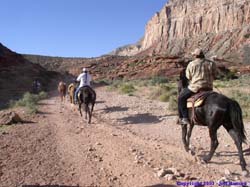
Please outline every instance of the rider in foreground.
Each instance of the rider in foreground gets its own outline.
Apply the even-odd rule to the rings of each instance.
[[[86,86],[90,86],[90,83],[92,79],[91,76],[88,71],[87,68],[83,68],[83,72],[77,77],[76,81],[78,81],[79,82],[80,80],[80,83],[78,88],[76,89],[74,97],[74,102],[77,103],[77,97],[78,93],[82,87]]]
[[[195,58],[195,60],[191,61],[188,65],[186,69],[186,76],[189,81],[189,86],[183,90],[180,94],[178,98],[178,105],[179,117],[181,120],[181,124],[185,125],[186,124],[190,124],[190,122],[188,118],[187,99],[200,91],[208,91],[213,90],[213,81],[216,76],[217,72],[216,64],[212,61],[205,59],[204,52],[200,49],[196,49],[192,54]]]

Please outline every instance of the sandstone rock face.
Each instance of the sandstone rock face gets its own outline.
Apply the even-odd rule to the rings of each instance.
[[[146,50],[151,54],[183,55],[198,47],[202,47],[209,55],[216,55],[228,58],[244,59],[250,51],[248,47],[250,43],[250,0],[170,0],[163,8],[161,11],[156,13],[146,25],[144,37],[140,44],[140,48],[130,47],[132,49],[126,48],[121,55],[125,51],[127,55],[135,54],[135,50],[137,50],[137,54]],[[133,51],[133,53],[129,53],[129,51]]]

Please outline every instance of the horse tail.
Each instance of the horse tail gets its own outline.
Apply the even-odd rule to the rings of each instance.
[[[230,116],[231,122],[233,126],[234,130],[236,130],[239,134],[242,141],[242,142],[246,142],[246,138],[244,126],[242,116],[242,111],[240,106],[237,101],[233,100],[230,103],[230,109],[229,107],[230,112]]]

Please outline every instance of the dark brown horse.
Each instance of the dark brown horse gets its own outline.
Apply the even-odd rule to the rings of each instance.
[[[81,107],[84,106],[85,112],[85,117],[86,121],[88,118],[88,122],[90,125],[91,121],[92,115],[96,99],[96,92],[89,86],[85,86],[81,88],[78,94],[79,111],[82,117]],[[91,109],[90,107],[91,104]]]
[[[58,90],[61,100],[61,102],[65,101],[66,92],[67,88],[66,87],[66,83],[62,81],[60,81],[58,85]]]
[[[209,130],[209,134],[211,141],[211,145],[210,150],[208,155],[203,158],[204,162],[209,162],[214,154],[215,151],[219,143],[217,137],[217,131],[220,126],[223,126],[227,131],[233,140],[238,150],[241,168],[244,175],[248,174],[246,167],[246,162],[243,155],[242,143],[246,141],[245,131],[242,116],[242,111],[240,105],[236,101],[229,98],[219,93],[214,92],[207,97],[201,106],[197,107],[193,110],[191,107],[189,110],[189,119],[191,123],[190,125],[182,125],[182,138],[184,145],[186,151],[189,151],[189,147],[190,139],[194,125],[207,126]],[[184,72],[180,74],[180,80],[178,84],[178,89],[181,95],[181,90],[186,88],[188,84],[188,80],[185,76],[185,69]],[[199,123],[194,122],[192,116],[194,111]]]

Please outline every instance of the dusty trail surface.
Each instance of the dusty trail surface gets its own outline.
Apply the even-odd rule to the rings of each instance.
[[[219,129],[218,136],[220,144],[215,155],[209,164],[201,164],[199,160],[209,150],[210,142],[207,128],[201,127],[195,127],[191,141],[193,149],[196,153],[195,157],[185,152],[181,140],[181,128],[176,123],[176,116],[168,112],[166,103],[144,99],[140,97],[123,95],[113,92],[106,91],[105,87],[98,87],[97,92],[97,103],[95,107],[92,124],[88,125],[80,116],[75,107],[66,102],[61,104],[56,92],[51,93],[51,97],[40,103],[39,114],[32,116],[23,116],[28,123],[7,127],[0,129],[0,187],[10,186],[39,185],[96,186],[175,186],[178,181],[217,181],[226,175],[232,180],[239,181],[250,181],[250,179],[242,177],[235,145],[223,128]],[[162,169],[172,168],[171,171],[175,171],[173,175],[169,174],[164,177],[160,177]],[[250,169],[250,158],[246,154],[245,158]],[[249,123],[245,123],[246,131],[250,133]]]

